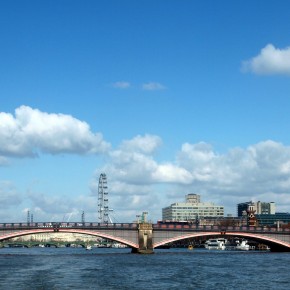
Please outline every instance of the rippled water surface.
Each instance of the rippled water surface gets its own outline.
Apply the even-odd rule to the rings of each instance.
[[[154,255],[143,255],[131,254],[129,249],[101,249],[93,248],[92,252],[81,248],[1,248],[0,253],[0,289],[276,289],[290,289],[290,253],[235,252],[225,251],[210,251],[203,249],[196,249],[192,250],[182,249],[156,250]]]

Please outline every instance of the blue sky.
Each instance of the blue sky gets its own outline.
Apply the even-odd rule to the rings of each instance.
[[[290,40],[289,1],[275,1],[167,1],[14,1],[0,2],[0,204],[2,221],[25,220],[27,208],[34,213],[35,220],[63,219],[64,215],[73,211],[72,219],[79,220],[83,209],[88,220],[97,220],[97,205],[96,186],[100,173],[104,172],[108,175],[110,204],[118,221],[131,221],[145,209],[153,221],[161,218],[161,208],[177,201],[183,201],[186,193],[199,193],[204,201],[211,201],[224,206],[226,213],[236,214],[236,203],[251,200],[276,201],[278,211],[290,211],[290,137],[289,132],[290,110]]]

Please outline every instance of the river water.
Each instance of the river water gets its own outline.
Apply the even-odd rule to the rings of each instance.
[[[110,289],[204,289],[290,289],[290,253],[219,251],[200,249],[189,250],[181,249],[155,250],[155,255],[145,255],[131,254],[129,249],[104,249],[94,248],[90,251],[80,248],[0,248],[0,289]]]

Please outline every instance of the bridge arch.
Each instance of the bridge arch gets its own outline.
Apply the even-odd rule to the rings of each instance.
[[[174,242],[182,240],[191,238],[206,237],[217,236],[215,237],[223,236],[221,237],[229,236],[234,237],[238,237],[250,239],[261,242],[266,243],[270,246],[272,252],[273,251],[290,251],[290,244],[281,240],[268,236],[254,233],[234,232],[228,232],[224,233],[219,231],[220,232],[204,232],[184,233],[180,234],[182,235],[177,235],[173,237],[169,237],[158,241],[155,244],[153,240],[153,248],[156,248],[163,245]]]
[[[62,228],[57,232],[62,233],[70,233],[83,234],[109,239],[126,245],[132,248],[137,248],[140,246],[139,245],[133,242],[122,237],[115,236],[111,234],[108,233],[95,230],[75,229],[66,228]],[[24,236],[33,234],[50,233],[57,233],[51,229],[33,229],[31,230],[23,230],[7,233],[3,235],[0,236],[0,241],[6,240],[12,238]]]

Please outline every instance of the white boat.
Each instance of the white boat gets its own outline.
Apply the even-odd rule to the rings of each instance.
[[[245,251],[251,250],[251,247],[248,243],[248,241],[243,239],[240,243],[240,241],[237,241],[236,250],[240,250]]]
[[[114,248],[123,248],[128,247],[126,245],[119,243],[114,242],[114,243],[111,244],[111,247]]]
[[[223,238],[218,238],[214,239],[210,239],[205,242],[205,248],[211,250],[225,250],[225,244],[227,243],[227,239]]]
[[[91,245],[87,245],[86,248],[86,250],[92,250],[92,246]]]
[[[254,250],[255,248],[255,246],[251,246],[249,245],[247,240],[243,239],[241,240],[236,240],[232,243],[229,243],[225,245],[225,250],[232,250],[245,251]]]

